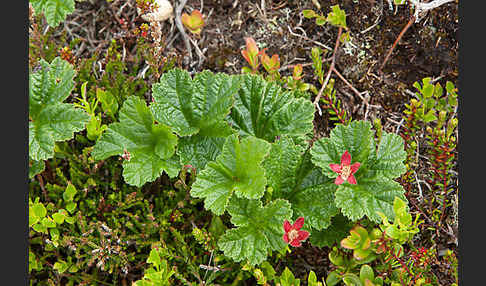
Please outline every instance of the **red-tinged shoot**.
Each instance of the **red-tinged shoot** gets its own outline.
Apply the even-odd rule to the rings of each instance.
[[[181,20],[183,24],[191,33],[199,35],[204,24],[203,16],[199,10],[193,10],[190,16],[184,12],[181,16]]]
[[[302,74],[303,70],[302,64],[298,64],[294,66],[293,73],[293,79],[296,80],[296,81],[301,79],[302,78]]]
[[[304,219],[303,217],[299,217],[292,226],[288,220],[285,220],[283,225],[285,232],[283,236],[283,240],[287,243],[288,243],[292,246],[296,247],[300,247],[302,245],[302,241],[305,241],[309,236],[309,232],[302,230],[301,229],[304,223]]]
[[[246,44],[246,49],[241,51],[242,54],[245,59],[249,64],[253,71],[256,71],[260,63],[258,57],[262,52],[263,54],[264,50],[260,51],[259,50],[255,41],[253,38],[245,38]]]
[[[271,73],[274,72],[278,71],[278,70],[280,67],[279,56],[276,54],[274,54],[271,58],[263,51],[262,50],[260,57],[262,64],[267,72]]]
[[[335,172],[339,174],[339,175],[335,180],[335,185],[339,185],[347,181],[348,183],[353,184],[357,184],[356,177],[355,179],[354,175],[359,168],[361,163],[357,162],[353,163],[355,164],[351,164],[351,160],[352,160],[351,156],[347,150],[346,150],[342,156],[341,159],[341,163],[339,164],[330,164],[330,168]]]

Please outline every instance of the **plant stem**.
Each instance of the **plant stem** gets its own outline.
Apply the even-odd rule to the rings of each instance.
[[[383,71],[382,70],[389,58],[398,42],[400,41],[404,34],[414,22],[416,18],[414,17],[416,16],[412,16],[409,21],[399,34],[391,48],[389,50],[382,64],[379,69],[379,72]]]
[[[342,27],[339,27],[338,34],[335,45],[333,54],[331,58],[331,64],[326,76],[325,80],[314,101],[314,105],[318,108],[319,114],[322,115],[322,113],[321,109],[319,105],[319,101],[325,88],[327,85],[330,78],[330,76],[334,69],[336,56],[337,50],[339,46],[340,42],[340,38],[342,33]]]

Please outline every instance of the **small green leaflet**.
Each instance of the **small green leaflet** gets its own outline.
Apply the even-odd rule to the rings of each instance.
[[[72,65],[58,57],[49,64],[41,58],[40,63],[40,70],[29,74],[29,157],[35,161],[45,160],[54,157],[54,152],[55,142],[67,140],[74,137],[74,132],[78,132],[84,129],[89,119],[89,115],[81,109],[75,108],[72,104],[62,103],[70,94],[74,86],[73,79],[75,75]]]
[[[254,137],[249,137],[243,138],[240,143],[237,133],[227,137],[227,138],[220,155],[213,161],[209,162],[203,170],[198,175],[196,180],[192,186],[191,195],[200,198],[204,198],[205,208],[218,215],[223,214],[225,210],[229,200],[234,192],[239,197],[243,197],[251,199],[257,199],[262,197],[265,191],[266,182],[265,172],[261,165],[263,159],[267,156],[270,149],[270,143]]]
[[[296,279],[292,272],[290,271],[288,267],[285,267],[285,268],[280,277],[276,279],[280,284],[277,285],[286,286],[300,286],[300,279]]]
[[[228,207],[228,213],[232,216],[231,221],[237,227],[229,230],[219,239],[218,245],[223,251],[226,256],[230,257],[237,262],[246,260],[253,265],[259,264],[265,260],[268,255],[269,251],[278,251],[284,248],[286,244],[283,240],[283,223],[285,219],[290,219],[292,212],[290,205],[286,200],[279,199],[275,200],[263,207],[259,200],[250,200],[236,197],[232,197],[231,202]]]
[[[53,27],[57,27],[62,21],[64,21],[67,15],[73,13],[75,8],[75,4],[74,0],[30,0],[34,9],[37,14],[44,13],[48,24]]]
[[[142,186],[144,183],[153,181],[161,175],[164,170],[170,177],[174,177],[178,174],[179,166],[178,158],[173,157],[178,140],[177,136],[173,133],[171,128],[163,124],[156,124],[149,108],[143,100],[134,96],[130,96],[124,103],[119,113],[120,122],[112,123],[99,139],[94,147],[92,154],[95,160],[103,160],[111,156],[118,155],[122,155],[127,150],[130,154],[130,160],[124,161],[123,166],[124,169],[123,174],[126,182],[131,185]]]
[[[142,279],[134,282],[133,283],[134,286],[167,286],[171,285],[169,278],[174,275],[175,271],[170,268],[167,262],[164,258],[165,254],[160,250],[154,249],[151,250],[147,263],[152,264],[152,267],[146,270]]]
[[[239,131],[240,135],[245,136],[250,135],[273,142],[277,136],[285,135],[296,136],[304,136],[313,132],[314,106],[311,101],[301,98],[296,99],[292,92],[283,90],[274,82],[267,82],[261,76],[246,74],[241,76],[241,86],[236,96],[235,103],[228,119],[231,125]]]
[[[233,96],[237,91],[239,87],[239,78],[235,76],[230,76],[222,73],[214,74],[207,70],[199,73],[192,79],[187,71],[176,68],[162,75],[159,83],[154,84],[152,88],[152,92],[155,102],[151,104],[151,108],[156,120],[161,123],[171,126],[176,133],[181,136],[188,136],[198,133],[204,136],[215,137],[224,137],[231,134],[231,129],[224,119],[229,113],[234,100]]]
[[[344,11],[340,9],[339,5],[335,5],[330,8],[332,8],[332,12],[329,12],[327,17],[327,21],[333,25],[339,27],[346,28],[346,15]]]

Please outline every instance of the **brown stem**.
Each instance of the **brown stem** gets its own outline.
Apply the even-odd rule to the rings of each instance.
[[[327,86],[330,76],[334,69],[336,56],[336,53],[340,43],[340,39],[342,32],[342,27],[339,27],[338,34],[335,45],[333,54],[331,60],[331,64],[326,76],[326,78],[314,101],[314,106],[315,104],[318,109],[321,116],[323,114],[322,113],[318,103],[326,86]]]
[[[402,30],[396,39],[393,45],[389,50],[382,64],[379,69],[379,72],[381,72],[386,63],[387,62],[395,47],[401,39],[405,33],[413,23],[415,20],[415,16],[412,15],[412,16],[409,21],[406,25]]]

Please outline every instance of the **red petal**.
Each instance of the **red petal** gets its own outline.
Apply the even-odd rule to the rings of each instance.
[[[302,227],[304,223],[304,217],[299,217],[295,222],[293,225],[293,228],[299,230],[301,227],[302,229]]]
[[[288,220],[285,220],[283,225],[285,232],[289,232],[292,228],[292,226],[289,222]]]
[[[300,241],[297,239],[295,239],[289,244],[295,247],[300,247],[302,245]]]
[[[357,184],[357,182],[354,176],[354,175],[351,174],[348,178],[347,181],[351,184]]]
[[[289,241],[287,233],[286,232],[283,236],[283,240],[287,243],[289,243]]]
[[[359,169],[360,165],[360,164],[361,163],[357,162],[355,163],[350,166],[351,172],[351,174],[353,174]]]
[[[341,177],[342,176],[338,176],[335,180],[335,182],[333,182],[337,185],[339,185],[345,182],[344,181]]]
[[[341,165],[345,166],[346,165],[350,165],[351,163],[351,156],[348,152],[347,149],[342,156],[341,159]]]
[[[342,165],[336,164],[329,164],[329,165],[332,170],[333,171],[337,173],[340,173],[342,169],[341,166]]]
[[[303,231],[299,231],[298,234],[298,235],[297,239],[301,241],[306,240],[309,236],[310,235],[309,232],[305,231],[301,230]]]

